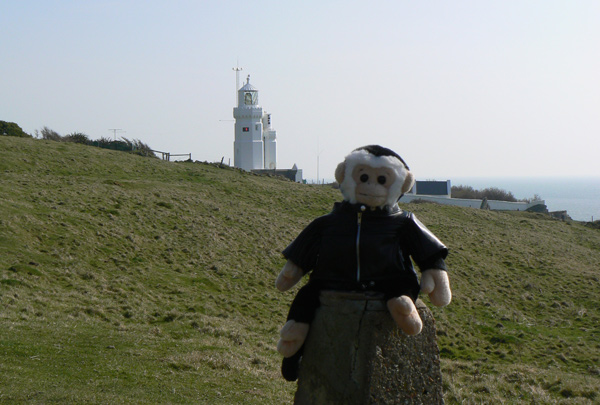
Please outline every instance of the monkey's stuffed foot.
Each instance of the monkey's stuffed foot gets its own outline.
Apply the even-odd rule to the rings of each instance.
[[[277,349],[280,354],[287,358],[296,354],[304,343],[308,334],[309,328],[309,324],[295,321],[290,319],[282,328],[280,334],[280,339],[277,345]]]
[[[393,319],[406,335],[416,335],[420,333],[423,325],[415,305],[409,297],[405,296],[399,296],[391,299],[387,301],[387,306]]]
[[[289,357],[284,358],[282,362],[281,371],[282,375],[286,381],[294,381],[298,380],[299,368],[303,352],[304,346],[301,346],[299,350],[293,355]]]

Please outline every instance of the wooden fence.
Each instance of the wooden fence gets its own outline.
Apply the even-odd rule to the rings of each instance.
[[[173,154],[169,152],[158,151],[156,150],[152,150],[152,152],[157,154],[161,154],[161,159],[163,160],[170,161],[171,157],[176,157],[187,156],[189,161],[190,159],[191,161],[191,153],[185,154]]]

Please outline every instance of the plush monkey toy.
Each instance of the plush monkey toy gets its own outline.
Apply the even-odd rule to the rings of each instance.
[[[296,380],[304,342],[319,303],[320,291],[326,290],[378,292],[383,294],[392,318],[407,335],[419,334],[423,325],[414,303],[420,291],[429,295],[433,305],[444,306],[451,302],[451,292],[444,261],[449,251],[412,213],[400,210],[397,203],[401,196],[413,187],[414,177],[403,159],[392,150],[376,145],[370,145],[353,150],[338,167],[334,173],[345,201],[335,204],[332,212],[313,220],[282,253],[287,260],[276,281],[276,286],[281,292],[290,289],[306,274],[311,272],[308,283],[300,289],[291,305],[287,320],[281,331],[277,349],[283,355],[282,374],[289,381]],[[413,260],[422,272],[420,286]]]

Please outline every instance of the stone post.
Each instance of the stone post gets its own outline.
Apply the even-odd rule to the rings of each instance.
[[[417,336],[407,336],[397,327],[380,295],[324,291],[321,295],[321,305],[312,324],[307,338],[299,372],[298,385],[294,403],[300,405],[342,404],[346,405],[385,404],[443,404],[442,379],[434,320],[431,312],[420,299],[416,304],[423,323],[423,331]]]

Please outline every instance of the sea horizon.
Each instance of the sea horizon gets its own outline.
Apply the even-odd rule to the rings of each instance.
[[[456,177],[450,178],[452,186],[470,186],[476,189],[483,189],[493,187],[512,193],[518,199],[529,199],[538,194],[544,201],[549,211],[566,211],[573,220],[582,221],[600,220],[600,176],[547,177],[524,177]]]

